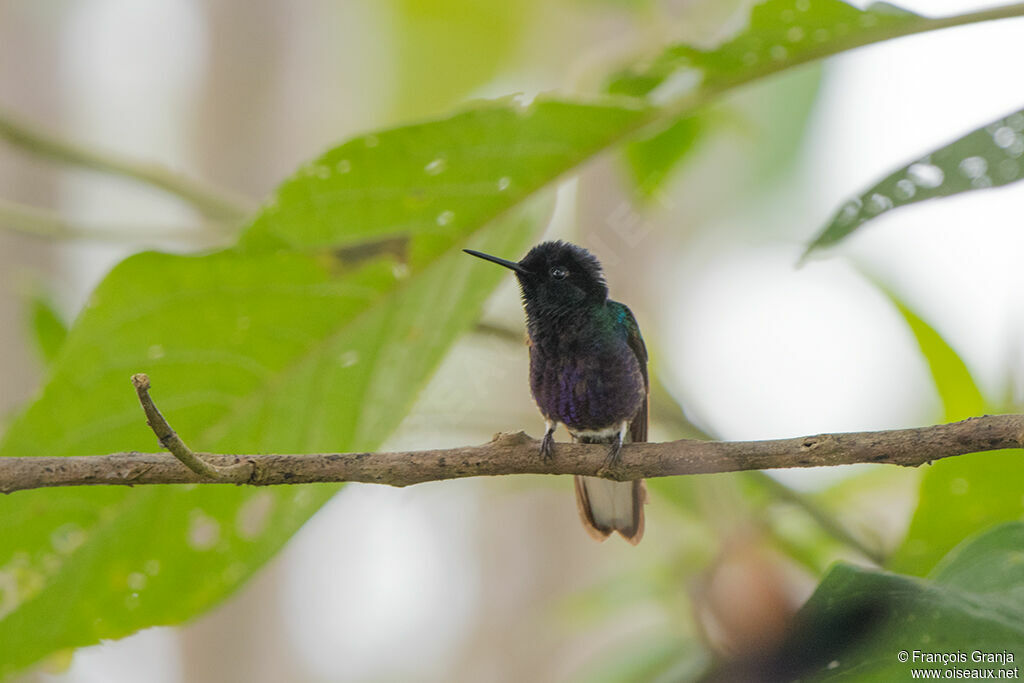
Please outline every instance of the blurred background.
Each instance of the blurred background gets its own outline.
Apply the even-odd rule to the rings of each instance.
[[[688,155],[652,196],[639,196],[621,157],[606,156],[563,184],[549,235],[585,244],[604,261],[613,297],[629,304],[640,320],[662,388],[653,397],[652,439],[675,438],[700,430],[716,438],[755,439],[918,425],[941,419],[938,399],[915,339],[879,283],[927,320],[957,349],[987,395],[1015,398],[1020,358],[1024,191],[1016,185],[889,213],[826,256],[796,268],[797,257],[842,200],[895,167],[1023,104],[1016,84],[1024,54],[1020,19],[908,38],[861,50],[748,87],[714,107]],[[614,538],[598,546],[581,531],[568,478],[523,477],[434,483],[403,490],[352,484],[340,492],[253,581],[218,608],[181,628],[158,628],[78,652],[23,680],[55,683],[472,680],[677,680],[707,663],[709,641],[754,639],[717,598],[784,612],[809,594],[824,567],[837,558],[865,564],[899,544],[914,503],[918,471],[851,467],[771,473],[781,488],[755,477],[720,475],[653,483],[646,538],[636,549]],[[466,100],[523,92],[594,93],[617,60],[680,38],[711,46],[744,24],[750,1],[688,0],[377,0],[274,2],[267,0],[90,0],[86,2],[0,0],[0,108],[86,145],[165,165],[247,196],[256,204],[301,163],[354,134],[445,113]],[[498,431],[540,432],[541,421],[529,396],[519,297],[510,278],[491,301],[484,329],[459,343],[387,449],[419,449],[482,442]],[[28,300],[43,290],[69,321],[105,271],[137,246],[52,242],[0,230],[0,413],[9,414],[35,394],[42,369],[26,334]],[[188,207],[142,185],[58,166],[0,145],[0,186],[4,198],[58,212],[69,219],[157,230],[201,223]],[[959,13],[988,4],[963,0],[908,0],[903,6],[932,15]],[[803,496],[814,496],[856,541],[844,541],[815,521]],[[181,251],[195,245],[154,236],[152,245]],[[756,585],[753,596],[728,589]]]

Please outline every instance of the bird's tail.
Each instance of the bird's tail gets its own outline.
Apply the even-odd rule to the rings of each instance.
[[[575,487],[577,503],[581,519],[586,530],[596,540],[603,541],[615,530],[633,545],[637,544],[642,538],[644,531],[644,512],[643,507],[646,500],[646,489],[643,480],[619,482],[597,477],[575,476]]]

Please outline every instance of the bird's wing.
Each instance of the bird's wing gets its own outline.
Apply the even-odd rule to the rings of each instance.
[[[615,302],[620,309],[627,332],[627,342],[637,359],[643,376],[645,387],[645,395],[643,404],[640,410],[630,423],[630,438],[632,442],[647,442],[649,381],[647,365],[648,357],[646,347],[637,322],[629,308],[623,304]]]

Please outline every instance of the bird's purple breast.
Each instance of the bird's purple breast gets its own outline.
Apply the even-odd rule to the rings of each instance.
[[[571,430],[597,430],[618,425],[623,421],[632,419],[640,409],[645,396],[645,390],[642,373],[636,357],[625,342],[599,345],[580,344],[575,348],[563,348],[554,353],[531,345],[531,392],[545,418],[563,423]]]

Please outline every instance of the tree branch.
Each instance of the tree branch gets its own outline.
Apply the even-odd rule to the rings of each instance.
[[[195,206],[203,215],[214,219],[237,222],[246,219],[254,210],[254,204],[248,199],[173,172],[156,164],[143,163],[92,149],[55,136],[0,110],[0,139],[40,156],[106,173],[128,177],[156,187],[175,195]]]
[[[409,452],[254,455],[194,454],[217,471],[231,467],[231,481],[257,486],[325,482],[364,482],[399,486],[465,477],[522,474],[577,474],[608,477],[615,480],[761,469],[828,466],[859,463],[885,463],[910,467],[961,454],[1024,447],[1024,415],[1001,415],[970,418],[960,422],[919,428],[869,432],[827,434],[770,441],[712,442],[691,440],[629,444],[623,448],[621,465],[605,471],[606,446],[560,443],[551,462],[538,457],[540,442],[523,433],[499,435],[484,445]],[[191,484],[224,481],[197,473],[171,455],[128,452],[101,456],[0,458],[0,492],[69,485],[98,485]],[[238,474],[244,466],[249,474],[243,480]]]
[[[161,445],[168,450],[184,465],[195,474],[206,480],[222,483],[230,483],[245,484],[252,474],[254,465],[249,462],[238,462],[227,465],[216,465],[209,462],[203,457],[194,453],[169,425],[152,400],[149,394],[150,381],[147,375],[140,373],[132,376],[131,380],[147,419],[147,423],[157,437]]]

